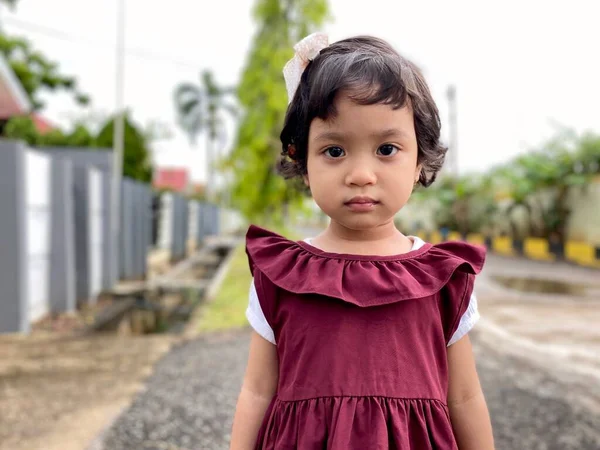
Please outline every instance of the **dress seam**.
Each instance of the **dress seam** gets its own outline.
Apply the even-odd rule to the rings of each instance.
[[[330,395],[328,396],[319,396],[307,398],[303,398],[292,400],[284,400],[277,396],[277,401],[284,403],[293,403],[305,401],[324,399],[341,398],[373,398],[395,400],[422,401],[433,401],[439,403],[447,408],[447,403],[435,398],[421,397],[399,397],[380,395]]]

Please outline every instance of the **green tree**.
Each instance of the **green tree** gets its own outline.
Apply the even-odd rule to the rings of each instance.
[[[584,189],[598,172],[600,165],[600,136],[590,133],[579,136],[571,130],[564,129],[526,154],[518,157],[503,167],[498,173],[505,180],[511,201],[507,211],[514,237],[524,237],[519,235],[513,213],[519,208],[526,212],[528,221],[525,232],[529,236],[549,238],[560,241],[565,240],[570,212],[570,194],[576,189]]]
[[[144,182],[150,182],[152,178],[152,168],[149,156],[148,142],[145,133],[133,123],[128,112],[125,117],[124,138],[123,171],[123,176],[135,179]],[[114,118],[110,118],[104,126],[100,130],[95,140],[95,145],[99,147],[112,149],[114,140],[114,128],[115,122]]]
[[[72,93],[76,102],[80,105],[87,105],[90,100],[88,96],[80,91],[75,78],[64,74],[60,71],[57,63],[51,60],[40,52],[34,49],[29,41],[23,38],[9,36],[0,31],[0,53],[6,60],[19,80],[30,100],[34,110],[40,110],[45,106],[41,98],[41,93],[45,90],[55,91],[59,89]]]
[[[237,113],[233,104],[226,99],[234,94],[234,89],[218,86],[211,71],[204,71],[201,76],[201,85],[189,83],[182,83],[176,88],[174,96],[175,107],[179,125],[189,137],[192,144],[196,141],[197,136],[203,132],[206,134],[206,151],[207,189],[209,194],[213,187],[214,162],[216,158],[215,154],[217,141],[224,133],[224,123],[222,112],[227,111],[234,117]]]
[[[435,204],[436,227],[460,232],[462,234],[488,232],[493,226],[493,221],[497,210],[497,206],[494,196],[494,187],[492,177],[473,174],[469,174],[459,177],[443,176],[433,186],[426,189],[418,189],[413,196],[413,201],[431,204]]]
[[[293,45],[325,22],[328,8],[326,0],[257,0],[254,10],[254,18],[258,25],[238,90],[238,96],[243,112],[234,147],[227,162],[227,167],[233,175],[232,198],[234,204],[250,221],[268,216],[272,220],[281,220],[288,206],[298,206],[302,204],[302,194],[275,173],[276,159],[281,150],[279,136],[287,107],[287,95],[282,70],[287,60],[293,56]]]

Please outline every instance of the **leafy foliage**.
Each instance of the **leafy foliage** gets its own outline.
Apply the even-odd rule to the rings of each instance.
[[[26,92],[35,110],[43,109],[44,104],[41,98],[41,93],[45,90],[55,91],[61,89],[73,94],[74,100],[80,105],[88,105],[91,99],[80,90],[74,77],[61,73],[57,63],[49,59],[39,51],[35,50],[27,39],[9,36],[4,33],[0,32],[0,53],[7,61]]]
[[[580,136],[569,130],[564,130],[526,154],[519,156],[505,165],[497,168],[482,177],[467,176],[457,179],[444,177],[438,184],[416,196],[416,201],[435,198],[438,205],[436,212],[437,225],[462,232],[492,232],[500,211],[497,198],[506,197],[508,202],[504,213],[510,222],[512,237],[521,238],[526,236],[545,237],[560,241],[565,239],[568,222],[571,211],[569,205],[572,193],[583,190],[600,171],[600,135],[588,132]],[[526,229],[521,231],[517,226],[516,213],[520,210],[526,215]]]
[[[326,0],[258,0],[254,9],[254,18],[259,23],[237,93],[243,112],[234,147],[225,167],[233,174],[232,201],[248,219],[253,220],[268,216],[273,220],[283,217],[288,206],[298,207],[302,204],[303,194],[274,173],[276,159],[281,150],[279,136],[287,107],[287,94],[282,73],[283,66],[293,55],[293,44],[322,25],[326,18],[328,9]]]
[[[138,128],[127,114],[125,119],[124,136],[123,176],[135,179],[144,182],[150,182],[152,178],[152,168],[149,156],[148,142],[143,132]],[[100,130],[95,140],[95,145],[104,148],[112,148],[114,141],[114,133],[115,119],[111,117]]]

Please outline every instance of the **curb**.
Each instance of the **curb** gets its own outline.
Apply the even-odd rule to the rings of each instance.
[[[551,262],[560,261],[582,267],[600,269],[600,247],[586,242],[570,240],[563,242],[552,242],[545,238],[536,238],[530,237],[523,239],[513,239],[507,236],[491,236],[475,233],[464,235],[457,232],[442,232],[438,230],[431,232],[419,231],[415,234],[428,242],[435,244],[446,241],[464,241],[485,246],[489,251],[503,256],[520,257],[531,260]]]
[[[201,334],[197,329],[198,321],[204,312],[204,306],[213,299],[216,294],[223,284],[225,278],[228,273],[238,247],[236,246],[232,247],[230,252],[224,260],[211,281],[206,290],[204,301],[198,305],[190,317],[182,334],[183,341],[188,341],[196,337]]]
[[[176,346],[186,342],[198,336],[200,333],[196,330],[197,320],[203,309],[202,308],[206,301],[210,301],[220,288],[231,265],[237,246],[232,247],[229,255],[225,258],[206,289],[205,302],[200,303],[194,312],[190,317],[182,334],[174,338],[162,356],[157,359],[157,363],[161,359]],[[119,412],[109,419],[103,428],[85,448],[85,450],[106,450],[104,440],[108,432],[125,411],[131,406],[131,403],[139,393],[138,391],[132,398]],[[193,264],[202,255],[202,249],[184,260],[181,261],[168,272],[164,277],[169,278],[182,272]],[[141,393],[145,387],[146,379],[141,382],[143,386],[140,390]]]

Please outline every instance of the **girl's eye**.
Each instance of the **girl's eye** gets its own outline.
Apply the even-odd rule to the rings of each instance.
[[[339,158],[345,155],[345,154],[344,150],[339,147],[331,147],[327,149],[326,148],[325,153],[326,155],[332,158]]]
[[[377,153],[383,156],[391,156],[395,155],[398,151],[398,149],[396,146],[389,144],[385,144],[381,146],[378,148]]]

